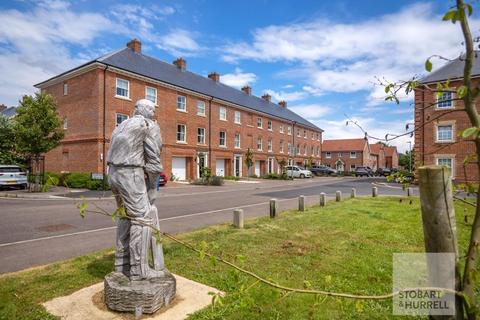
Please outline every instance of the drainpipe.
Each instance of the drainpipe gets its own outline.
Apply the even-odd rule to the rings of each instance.
[[[208,133],[209,137],[208,148],[209,159],[208,160],[210,170],[212,167],[212,157],[211,138],[211,116],[212,118],[211,106],[212,100],[215,98],[211,97],[210,96],[209,103],[209,120]]]
[[[108,66],[106,66],[104,70],[103,87],[103,131],[102,136],[103,134],[102,143],[102,164],[103,184],[103,190],[105,190],[106,184],[106,72],[108,68]]]
[[[295,165],[295,161],[296,151],[297,151],[295,145],[295,126],[296,122],[294,120],[292,123],[292,151],[293,157],[292,155],[293,165]],[[291,171],[291,177],[293,180],[293,171]]]

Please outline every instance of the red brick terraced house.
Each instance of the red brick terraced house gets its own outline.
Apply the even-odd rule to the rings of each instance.
[[[322,163],[327,166],[342,172],[354,172],[356,167],[365,166],[371,166],[372,164],[370,146],[367,139],[362,138],[360,139],[348,139],[328,140],[324,140],[322,144]]]
[[[379,168],[385,168],[386,166],[385,151],[385,145],[381,143],[376,143],[374,144],[370,144],[370,157],[372,166],[370,167],[374,170],[376,170]]]
[[[164,145],[162,158],[166,175],[172,174],[180,180],[188,180],[198,178],[203,167],[211,167],[213,175],[246,177],[245,153],[249,147],[253,152],[254,167],[250,170],[259,176],[269,173],[279,172],[278,160],[284,159],[291,163],[304,163],[308,160],[319,164],[321,157],[322,130],[289,109],[286,102],[272,103],[269,94],[262,97],[253,96],[251,88],[247,86],[238,90],[221,83],[219,74],[214,72],[205,77],[188,71],[186,62],[182,57],[169,64],[141,53],[141,42],[134,38],[124,48],[94,60],[40,83],[35,86],[54,96],[58,106],[58,112],[63,121],[65,137],[58,147],[46,154],[46,170],[60,172],[81,172],[106,173],[105,156],[108,150],[110,136],[115,126],[133,115],[135,101],[144,98],[153,101],[157,106],[156,119],[161,128]]]
[[[461,100],[455,100],[455,93],[445,92],[439,96],[432,90],[423,90],[421,85],[415,91],[415,159],[417,168],[422,165],[444,165],[452,168],[452,178],[456,182],[479,181],[479,173],[476,168],[476,164],[470,161],[464,164],[464,160],[470,155],[475,153],[474,141],[462,139],[460,135],[462,131],[471,126]],[[462,85],[464,63],[459,57],[421,79],[420,83],[429,87],[435,89],[438,83],[445,83],[448,79],[453,90]],[[480,58],[477,53],[472,72],[473,82],[478,81],[480,74]],[[477,110],[480,110],[480,106],[477,99]]]
[[[385,152],[385,167],[390,169],[395,168],[395,169],[399,167],[399,158],[397,148],[393,146],[387,146],[384,148]]]

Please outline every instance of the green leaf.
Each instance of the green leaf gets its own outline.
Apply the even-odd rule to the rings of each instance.
[[[429,60],[431,59],[427,59],[425,62],[425,70],[429,72],[431,72],[432,68],[432,66],[433,66],[431,61]]]
[[[471,127],[466,129],[462,132],[462,137],[464,138],[468,138],[468,137],[473,135],[473,138],[475,138],[477,137],[479,132],[479,128],[475,127]]]
[[[88,209],[88,203],[85,201],[83,201],[77,205],[77,207],[79,210],[80,216],[83,218],[85,218],[85,214],[87,209]]]
[[[304,288],[307,289],[311,288],[312,286],[310,282],[308,280],[304,280],[303,283]]]
[[[465,86],[463,85],[458,88],[457,89],[456,94],[458,98],[462,98],[465,97],[468,92],[468,88]]]
[[[453,24],[456,20],[457,12],[457,10],[451,10],[447,12],[446,12],[442,19],[443,21],[447,21],[452,20]]]
[[[326,284],[330,284],[332,280],[332,276],[330,275],[326,275],[325,278],[325,282]]]
[[[466,8],[467,6],[468,16],[472,16],[471,15],[473,12],[473,8],[471,4],[465,4]]]

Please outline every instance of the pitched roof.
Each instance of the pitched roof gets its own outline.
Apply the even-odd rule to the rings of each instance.
[[[17,112],[16,109],[16,107],[8,107],[0,112],[0,114],[8,118],[11,118],[15,116]]]
[[[359,139],[348,139],[328,140],[324,140],[322,144],[322,151],[328,152],[347,151],[363,151],[365,146],[366,142],[368,141],[363,138]]]
[[[380,155],[380,150],[384,150],[384,145],[380,143],[376,143],[374,144],[370,144],[370,153],[378,155],[379,153]]]
[[[289,109],[255,96],[251,96],[242,91],[200,75],[187,71],[183,71],[173,65],[135,51],[129,48],[124,48],[96,59],[76,68],[77,69],[96,62],[137,74],[156,80],[229,102],[240,105],[249,109],[287,120],[292,121],[304,126],[317,130],[323,130],[300,116]],[[34,86],[40,86],[44,83],[61,76],[74,70],[73,69],[40,83]]]
[[[426,76],[419,80],[422,83],[426,83],[437,82],[449,79],[456,79],[463,78],[464,60],[464,54],[455,59],[448,62],[444,65],[438,69],[430,73]],[[474,57],[472,72],[472,76],[480,75],[480,51],[476,51]]]
[[[390,147],[385,147],[385,153],[387,157],[392,157],[394,153],[397,153],[397,148],[394,146]]]

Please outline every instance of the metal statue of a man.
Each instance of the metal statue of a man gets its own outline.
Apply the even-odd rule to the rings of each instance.
[[[164,265],[162,246],[158,244],[152,234],[152,229],[144,224],[159,226],[157,209],[154,203],[156,194],[156,181],[163,168],[160,157],[162,142],[159,125],[155,122],[155,104],[147,99],[142,99],[136,102],[134,116],[118,125],[112,133],[107,159],[108,163],[108,180],[116,199],[117,206],[124,208],[127,216],[135,219],[121,218],[117,220],[117,229],[115,263],[115,271],[123,273],[132,280],[141,280],[162,277],[168,273]],[[148,265],[148,252],[151,247],[153,255],[153,269]]]

